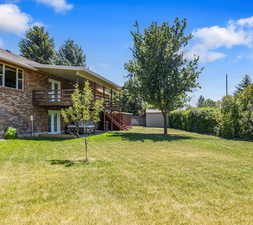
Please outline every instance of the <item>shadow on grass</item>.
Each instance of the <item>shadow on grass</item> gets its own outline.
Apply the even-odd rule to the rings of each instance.
[[[48,162],[52,165],[62,165],[66,167],[70,167],[78,164],[84,164],[88,163],[88,161],[80,160],[76,161],[72,160],[48,160]]]
[[[78,160],[47,160],[47,162],[48,162],[52,165],[62,165],[66,167],[69,167],[77,165],[81,165],[85,166],[89,165],[89,166],[98,168],[101,167],[107,167],[111,165],[111,162],[103,161],[94,161]]]
[[[166,135],[162,134],[158,134],[140,133],[117,133],[110,135],[113,137],[120,137],[124,140],[133,141],[140,141],[144,142],[146,140],[150,140],[155,142],[168,141],[176,141],[180,140],[193,139],[193,137],[181,135],[176,135],[172,134]]]
[[[77,139],[73,137],[74,138],[63,138],[47,137],[25,137],[23,138],[19,138],[16,140],[20,140],[35,141],[49,141],[53,142],[64,141]]]

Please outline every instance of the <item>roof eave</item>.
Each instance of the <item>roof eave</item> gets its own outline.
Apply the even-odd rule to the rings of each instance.
[[[35,71],[38,71],[38,69],[29,65],[22,63],[17,62],[9,59],[5,57],[1,57],[0,55],[0,60],[4,61],[8,63],[16,65],[21,67]]]
[[[63,70],[76,71],[76,73],[77,75],[82,77],[87,78],[83,73],[87,73],[88,74],[93,78],[94,78],[101,82],[100,83],[110,87],[111,88],[115,90],[120,91],[122,88],[118,85],[111,81],[96,73],[81,66],[66,66],[52,65],[48,65],[42,64],[38,66],[35,67],[38,69],[50,69]]]

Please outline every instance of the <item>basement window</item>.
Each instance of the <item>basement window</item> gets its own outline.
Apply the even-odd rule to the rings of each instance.
[[[14,88],[18,90],[23,90],[24,86],[24,74],[23,70],[3,64],[0,64],[0,86],[12,88]]]

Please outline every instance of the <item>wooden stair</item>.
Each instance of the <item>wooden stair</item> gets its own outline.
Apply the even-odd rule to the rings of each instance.
[[[123,120],[118,120],[114,115],[109,113],[105,113],[105,115],[106,119],[110,121],[118,130],[128,130],[129,128],[124,122]]]

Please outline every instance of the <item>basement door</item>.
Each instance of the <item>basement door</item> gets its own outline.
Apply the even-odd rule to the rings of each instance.
[[[60,115],[60,111],[53,110],[49,110],[48,113],[48,130],[49,134],[57,134],[61,133],[61,128]]]

